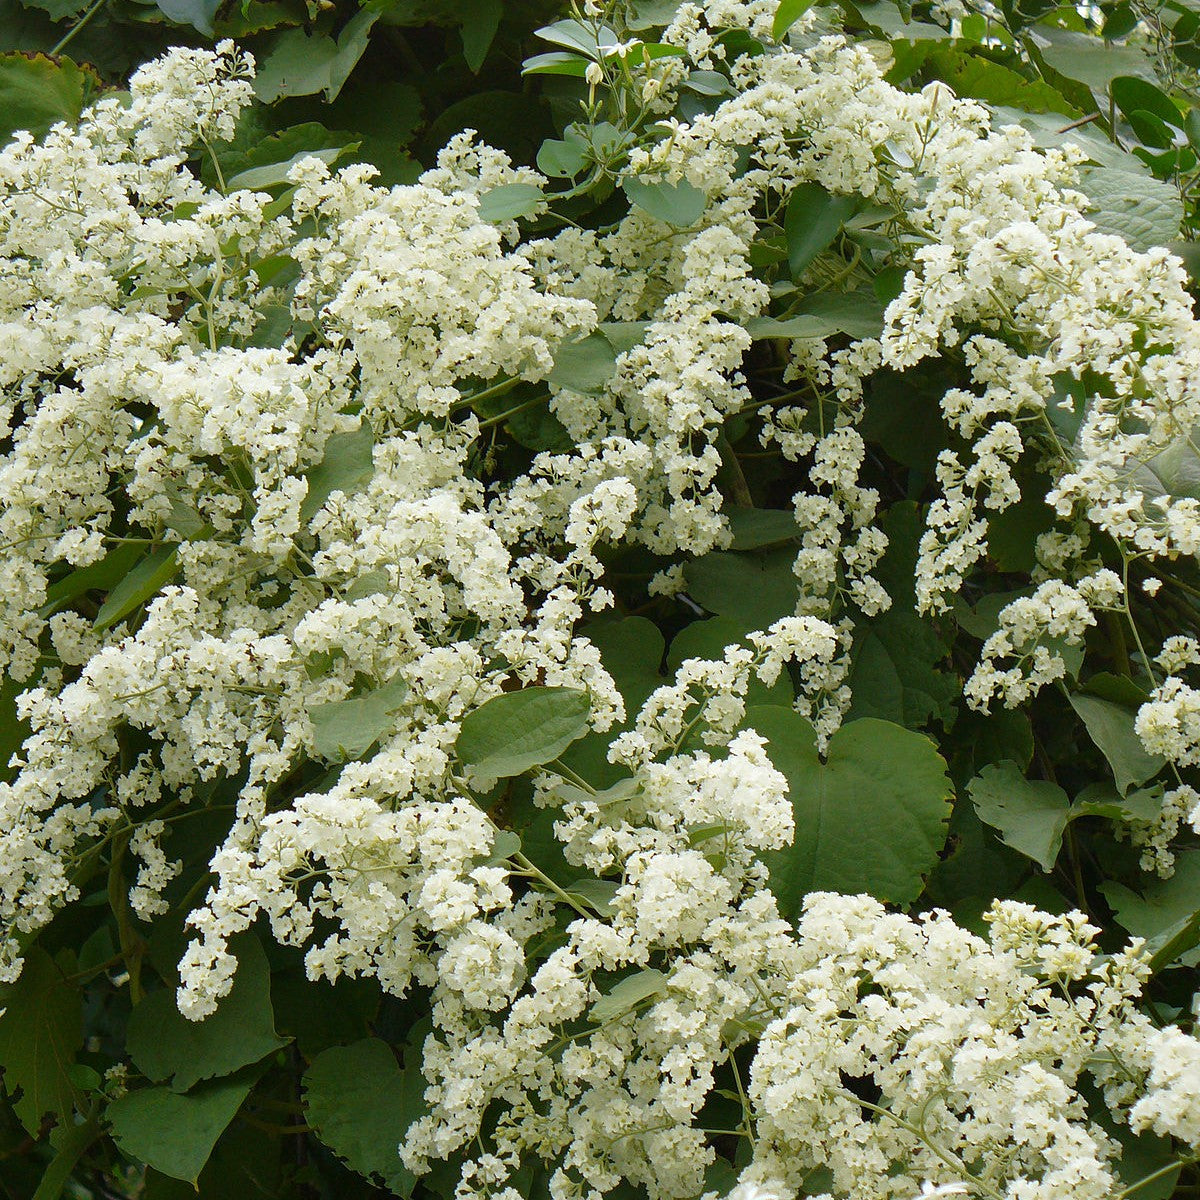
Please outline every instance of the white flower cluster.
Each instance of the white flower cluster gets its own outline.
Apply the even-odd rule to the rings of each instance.
[[[733,97],[632,156],[635,174],[703,189],[709,206],[690,229],[664,224],[638,208],[602,235],[574,229],[515,248],[516,225],[480,220],[481,193],[538,177],[462,136],[416,186],[380,189],[365,168],[295,164],[289,210],[254,192],[209,190],[183,165],[194,146],[211,153],[250,96],[249,63],[231,50],[176,52],[135,76],[130,105],[103,99],[78,124],[0,150],[0,568],[0,656],[32,729],[0,794],[0,980],[17,976],[22,945],[75,897],[98,849],[128,849],[141,863],[130,901],[153,917],[175,877],[171,816],[231,811],[181,969],[180,1007],[201,1019],[232,986],[229,939],[262,917],[280,942],[305,948],[310,976],[369,975],[397,994],[417,983],[432,993],[434,1029],[423,1048],[428,1108],[402,1148],[412,1170],[462,1151],[461,1197],[503,1192],[523,1158],[553,1164],[553,1200],[592,1200],[626,1180],[660,1200],[702,1196],[716,1135],[747,1141],[740,1197],[793,1197],[822,1169],[833,1195],[868,1200],[968,1193],[993,1200],[1112,1197],[1116,1146],[1091,1120],[1078,1085],[1091,1070],[1134,1124],[1200,1143],[1194,1037],[1152,1027],[1132,1009],[1146,972],[1135,951],[1102,960],[1078,914],[1054,919],[1012,902],[993,909],[990,944],[937,913],[911,920],[862,897],[810,896],[799,931],[780,918],[760,854],[788,844],[794,823],[786,785],[760,737],[741,728],[751,681],[790,676],[823,745],[846,711],[850,610],[878,614],[889,599],[871,574],[884,550],[858,422],[864,376],[882,365],[902,369],[960,342],[975,388],[947,393],[943,413],[972,450],[943,454],[916,581],[922,607],[940,609],[986,551],[987,517],[1019,498],[1015,468],[1062,378],[1089,379],[1078,440],[1059,446],[1051,503],[1149,556],[1200,549],[1196,501],[1164,492],[1154,460],[1200,420],[1200,342],[1175,261],[1097,234],[1081,214],[1067,155],[1037,153],[1022,130],[990,131],[984,110],[937,87],[913,97],[888,86],[869,52],[834,38],[732,62]],[[729,543],[719,488],[724,423],[752,402],[741,364],[770,293],[750,267],[757,204],[806,182],[894,207],[921,248],[882,336],[807,364],[821,410],[781,405],[766,427],[808,476],[796,497],[798,611],[713,660],[687,659],[608,748],[626,776],[603,792],[548,768],[535,782],[577,883],[552,879],[499,838],[455,755],[463,719],[499,694],[533,684],[585,689],[596,733],[625,719],[623,700],[578,623],[605,604],[603,548],[633,541],[675,561]],[[1125,602],[1116,574],[1053,576],[1004,610],[967,695],[1017,704],[1064,668],[1054,643],[1078,644],[1099,611]],[[569,450],[539,453],[518,478],[490,483],[484,402],[510,393],[547,407],[569,434]],[[1200,695],[1181,679],[1196,647],[1171,641],[1161,665],[1171,673],[1138,715],[1139,735],[1180,764],[1200,762]],[[728,53],[714,31],[733,19],[769,37],[773,3],[686,5],[666,35],[704,68]],[[577,390],[549,377],[563,343],[611,344],[612,373]],[[1044,543],[1043,566],[1068,568],[1084,547],[1075,529]],[[738,1105],[734,1130],[710,1129],[714,1097]],[[661,73],[659,100],[683,77]]]

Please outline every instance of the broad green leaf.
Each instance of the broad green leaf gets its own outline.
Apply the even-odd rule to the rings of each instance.
[[[71,1179],[75,1167],[85,1152],[101,1135],[101,1122],[96,1115],[85,1121],[60,1125],[51,1133],[51,1142],[56,1152],[44,1173],[32,1200],[59,1200]]]
[[[178,1012],[172,987],[147,994],[129,1015],[126,1049],[136,1067],[155,1083],[169,1080],[172,1091],[184,1092],[200,1081],[225,1075],[256,1062],[288,1042],[275,1033],[270,993],[270,975],[266,957],[257,939],[247,936],[236,942],[238,965],[231,992],[220,1001],[214,1014],[199,1022],[188,1020]]]
[[[503,12],[502,0],[470,0],[465,7],[461,29],[464,57],[472,73],[478,73],[495,38]]]
[[[28,1132],[36,1134],[48,1113],[61,1121],[68,1119],[76,1101],[70,1072],[83,1041],[82,1001],[78,986],[63,978],[75,968],[74,956],[67,950],[60,953],[58,962],[36,945],[26,953],[24,970],[16,982],[0,987],[0,1056],[4,1088],[10,1098],[20,1093],[12,1107]]]
[[[669,978],[660,971],[652,969],[640,971],[621,980],[593,1004],[589,1012],[590,1019],[598,1024],[603,1024],[632,1010],[644,1000],[664,994]]]
[[[865,718],[845,725],[833,736],[822,761],[812,726],[792,709],[772,706],[750,707],[743,724],[766,737],[771,761],[787,777],[797,826],[792,847],[762,855],[771,872],[771,886],[785,915],[795,917],[804,894],[817,890],[869,893],[886,902],[906,905],[918,896],[945,843],[953,790],[944,761],[928,738],[888,722]]]
[[[570,50],[579,52],[593,59],[598,58],[601,47],[616,45],[619,39],[612,29],[604,25],[594,28],[590,25],[573,19],[564,19],[536,30],[535,35],[543,40]]]
[[[835,195],[816,183],[804,183],[795,188],[788,202],[784,221],[789,263],[793,279],[798,279],[815,258],[831,245],[845,222],[855,211],[858,201],[856,197]]]
[[[1115,104],[1127,118],[1138,112],[1145,112],[1176,128],[1183,128],[1182,115],[1178,108],[1157,86],[1146,79],[1134,76],[1117,76],[1110,81],[1110,91]]]
[[[798,584],[792,568],[795,560],[794,552],[786,548],[774,552],[750,555],[722,552],[712,552],[685,565],[689,596],[709,612],[734,619],[742,623],[744,629],[765,629],[777,620],[794,613],[798,595]]]
[[[121,1149],[135,1161],[145,1163],[167,1176],[195,1184],[217,1141],[248,1095],[254,1082],[254,1076],[239,1075],[204,1084],[189,1094],[179,1094],[166,1087],[153,1087],[130,1092],[112,1103],[106,1113],[113,1135]]]
[[[1118,790],[1124,795],[1134,786],[1142,784],[1159,772],[1165,764],[1165,759],[1146,751],[1134,729],[1135,711],[1123,705],[1082,692],[1074,692],[1069,697],[1072,706],[1083,721],[1093,741],[1104,755],[1113,771]]]
[[[1200,908],[1190,915],[1176,922],[1147,940],[1145,950],[1149,955],[1149,965],[1152,973],[1157,973],[1180,960],[1200,942]]]
[[[170,20],[182,25],[190,25],[202,34],[210,37],[214,35],[213,20],[223,0],[155,0],[158,9]]]
[[[589,65],[587,59],[575,53],[556,51],[533,56],[524,61],[522,74],[541,74],[560,75],[583,78]]]
[[[663,182],[649,183],[632,176],[626,176],[620,185],[631,202],[659,221],[678,227],[690,227],[699,220],[707,206],[708,199],[705,193],[685,180],[672,184]]]
[[[1072,802],[1071,821],[1081,817],[1098,817],[1125,822],[1135,820],[1148,822],[1154,820],[1162,809],[1162,787],[1134,790],[1123,796],[1110,783],[1092,783],[1082,789]]]
[[[547,378],[549,383],[580,393],[600,393],[615,372],[617,353],[609,339],[600,332],[594,332],[578,340],[561,344],[555,354],[553,367]]]
[[[316,158],[327,164],[332,164],[354,149],[354,144],[336,147],[300,150],[287,160],[270,162],[241,171],[226,180],[228,191],[246,190],[259,191],[286,184],[289,172],[298,163],[309,158]]]
[[[586,733],[591,701],[585,691],[565,687],[528,687],[494,697],[468,715],[463,721],[456,745],[457,757],[479,777],[508,778],[557,758],[569,745]]]
[[[1026,779],[1016,763],[1004,762],[986,767],[968,786],[970,797],[980,819],[997,830],[1005,844],[1037,862],[1044,872],[1051,871],[1060,851],[1063,835],[1070,818],[1070,803],[1065,792],[1055,784],[1048,781]]]
[[[135,544],[123,544],[116,547],[102,559],[86,566],[75,569],[47,589],[47,602],[41,611],[44,616],[91,590],[110,591],[127,575],[143,554],[143,548]]]
[[[544,142],[537,155],[537,165],[539,170],[547,176],[559,178],[574,178],[583,171],[588,161],[586,146],[580,142],[569,138],[564,140],[550,139]]]
[[[374,475],[373,453],[375,436],[365,417],[357,429],[344,433],[335,433],[327,440],[322,461],[307,472],[308,490],[300,509],[301,520],[307,521],[318,511],[336,490],[351,495],[366,485]]]
[[[772,38],[777,43],[781,42],[793,24],[814,4],[816,0],[781,0],[775,15],[772,28]]]
[[[254,84],[256,96],[266,104],[284,97],[310,95],[323,91],[328,101],[334,101],[365,50],[371,29],[381,14],[364,8],[348,21],[336,40],[325,34],[309,34],[299,29],[287,30],[278,37],[258,68]]]
[[[952,88],[956,95],[982,100],[990,104],[1014,106],[1027,111],[1059,113],[1068,119],[1080,116],[1079,109],[1065,99],[1055,88],[1040,80],[1032,80],[1008,67],[980,55],[953,49],[944,49],[931,54],[927,61],[927,68]]]
[[[659,673],[666,646],[663,635],[654,623],[643,617],[626,617],[618,620],[606,619],[585,625],[578,631],[595,645],[625,704],[626,720],[621,726],[601,733],[591,733],[572,744],[562,755],[563,762],[598,788],[619,782],[623,769],[607,761],[609,742],[620,732],[629,728],[647,697],[667,680]]]
[[[1046,43],[1039,48],[1043,59],[1063,75],[1086,84],[1099,95],[1107,94],[1110,82],[1116,76],[1152,72],[1151,61],[1140,45],[1117,44],[1106,31],[1106,41],[1091,34],[1079,33],[1047,24],[1038,27],[1038,38]]]
[[[329,761],[345,761],[359,758],[382,736],[393,727],[393,715],[401,706],[408,691],[407,682],[398,677],[374,691],[344,700],[313,705],[308,712],[314,728],[313,750],[316,755]]]
[[[788,318],[780,319],[769,317],[752,318],[745,326],[747,332],[755,340],[770,338],[806,339],[825,338],[836,332],[828,323],[820,317],[812,314],[800,314]]]
[[[97,614],[94,625],[97,632],[108,629],[155,596],[178,572],[177,545],[163,545],[151,550],[111,591]]]
[[[407,1198],[417,1181],[400,1160],[397,1150],[410,1125],[424,1113],[424,1080],[414,1063],[402,1069],[385,1041],[369,1037],[347,1046],[333,1046],[315,1057],[303,1079],[306,1119],[324,1144],[361,1175],[380,1178],[393,1193]]]
[[[479,196],[479,215],[482,220],[490,222],[500,222],[533,215],[546,198],[541,188],[533,184],[521,183],[511,183],[495,187]]]
[[[792,511],[751,508],[737,508],[729,510],[726,514],[733,540],[730,547],[735,551],[748,551],[796,539],[801,534]]]
[[[1174,874],[1168,879],[1150,878],[1142,888],[1140,894],[1112,879],[1102,882],[1099,889],[1114,911],[1118,924],[1133,936],[1151,939],[1166,935],[1163,945],[1185,930],[1200,909],[1200,850],[1186,849],[1177,854]],[[1189,965],[1194,956],[1189,954]]]
[[[77,121],[84,106],[101,87],[100,78],[92,69],[80,66],[67,57],[50,58],[44,54],[0,53],[0,146],[4,145],[17,130],[27,130],[39,137],[61,120],[72,124]]]
[[[1079,190],[1085,193],[1093,204],[1086,214],[1101,232],[1118,234],[1136,250],[1145,250],[1168,243],[1177,237],[1183,214],[1177,190],[1171,185],[1130,169],[1121,170],[1104,166],[1084,166],[1079,173]]]

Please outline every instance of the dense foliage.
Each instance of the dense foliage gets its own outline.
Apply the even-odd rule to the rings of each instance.
[[[1200,1188],[1200,949],[1200,337],[1186,268],[1200,216],[1199,15],[1185,0],[1058,8],[1048,3],[819,6],[795,0],[549,5],[478,0],[350,5],[197,0],[0,1],[0,330],[0,1067],[0,1197],[205,1197],[625,1200],[977,1197],[993,1200],[1165,1200]]]

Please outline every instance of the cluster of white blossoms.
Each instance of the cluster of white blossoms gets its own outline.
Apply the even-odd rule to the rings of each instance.
[[[516,1196],[509,1181],[526,1158],[550,1164],[554,1200],[592,1200],[627,1180],[658,1200],[704,1196],[718,1136],[746,1140],[741,1196],[893,1198],[964,1193],[993,1200],[1115,1197],[1116,1143],[1093,1122],[1078,1084],[1091,1071],[1131,1122],[1200,1146],[1194,1037],[1136,1015],[1144,968],[1137,951],[1101,958],[1081,916],[1047,917],[1015,903],[994,908],[990,944],[937,913],[911,920],[862,897],[810,896],[799,930],[780,917],[761,856],[789,843],[794,821],[788,790],[761,737],[741,728],[751,683],[789,677],[823,745],[845,713],[853,612],[880,613],[890,598],[871,574],[885,548],[858,423],[864,378],[881,365],[901,369],[958,344],[979,390],[946,395],[945,418],[973,449],[943,455],[916,579],[921,606],[939,610],[986,551],[988,517],[1019,498],[1014,468],[1064,376],[1089,382],[1077,443],[1060,447],[1053,504],[1143,555],[1193,553],[1200,543],[1197,502],[1153,488],[1137,472],[1200,419],[1200,342],[1176,261],[1095,233],[1070,190],[1071,164],[938,87],[910,96],[886,84],[872,55],[836,37],[731,62],[733,97],[632,156],[633,173],[705,191],[709,205],[691,228],[672,227],[638,208],[602,234],[576,229],[519,244],[516,224],[481,219],[481,194],[542,177],[461,136],[415,186],[380,189],[367,168],[295,163],[285,205],[262,193],[207,189],[185,164],[195,147],[211,155],[249,101],[251,64],[232,49],[175,52],[133,77],[130,104],[106,98],[38,143],[20,136],[0,154],[0,666],[25,689],[19,707],[31,730],[0,793],[0,980],[17,977],[23,949],[111,852],[141,861],[130,902],[151,918],[179,869],[169,844],[176,817],[229,811],[181,968],[180,1008],[203,1019],[233,984],[231,938],[261,919],[280,942],[304,948],[310,977],[370,976],[391,993],[430,989],[434,1028],[422,1049],[428,1109],[402,1147],[412,1170],[459,1153],[462,1196]],[[741,367],[770,294],[750,265],[760,203],[806,182],[894,207],[920,247],[882,333],[806,368],[825,391],[816,420],[790,398],[764,420],[800,471],[797,611],[714,659],[690,658],[632,714],[579,624],[607,604],[604,548],[634,542],[675,563],[730,543],[718,476],[725,421],[755,403]],[[623,778],[601,793],[551,763],[533,782],[577,883],[563,887],[518,852],[479,803],[456,749],[464,720],[491,699],[532,684],[586,691],[593,734],[630,722],[607,749]],[[1048,579],[1004,610],[968,696],[1014,704],[1063,671],[1054,643],[1074,644],[1124,593],[1116,574]],[[503,396],[553,413],[570,446],[538,453],[515,479],[494,479],[488,404]],[[664,36],[703,68],[728,53],[716,34],[728,22],[769,37],[774,3],[685,4]],[[1180,764],[1200,761],[1198,694],[1173,673],[1140,714],[1141,737]],[[563,345],[597,337],[612,344],[612,372],[574,390],[553,367]],[[683,76],[668,65],[654,80],[662,104]],[[1184,648],[1167,646],[1168,671],[1186,668]]]

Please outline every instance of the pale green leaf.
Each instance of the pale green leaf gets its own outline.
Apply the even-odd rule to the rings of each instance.
[[[997,830],[1005,844],[1037,862],[1044,872],[1052,870],[1061,848],[1062,839],[1070,817],[1070,803],[1065,792],[1055,784],[1045,780],[1028,780],[1014,762],[1005,762],[987,766],[968,786],[970,797],[980,819]]]
[[[399,676],[374,691],[343,700],[314,705],[308,710],[313,726],[313,750],[316,755],[329,761],[341,761],[357,759],[394,726],[393,715],[401,706],[408,692],[407,683]]]

